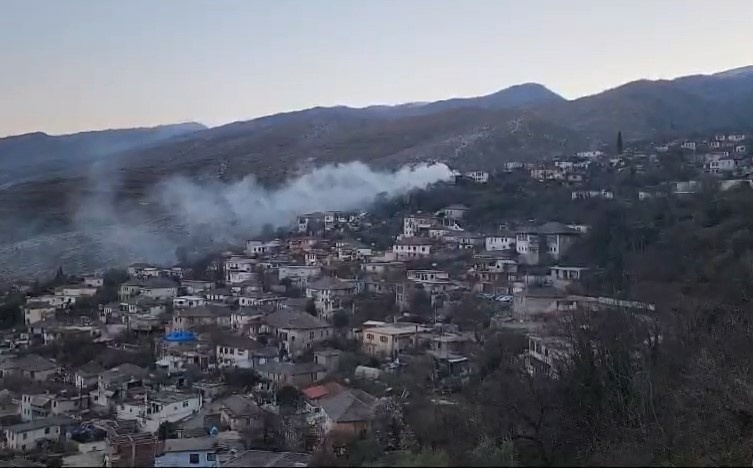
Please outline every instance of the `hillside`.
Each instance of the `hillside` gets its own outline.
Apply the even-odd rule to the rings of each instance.
[[[4,138],[0,138],[0,186],[37,178],[63,175],[97,161],[105,159],[120,152],[140,148],[186,135],[207,128],[199,123],[186,123],[145,128],[120,129],[84,132],[66,135],[54,136],[39,132]]]

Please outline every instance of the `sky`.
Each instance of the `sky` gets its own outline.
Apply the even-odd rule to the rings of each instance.
[[[487,94],[518,83],[539,82],[569,99],[595,93],[640,78],[668,78],[697,73],[708,73],[753,64],[753,0],[381,0],[375,1],[323,0],[0,0],[0,136],[42,131],[52,134],[197,121],[210,126],[313,106],[391,104]]]

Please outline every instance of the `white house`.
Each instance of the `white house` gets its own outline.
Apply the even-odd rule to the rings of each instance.
[[[449,273],[445,271],[439,270],[408,270],[406,273],[407,280],[416,281],[430,281],[445,280],[449,280]]]
[[[610,200],[614,198],[614,195],[612,191],[604,189],[600,190],[584,190],[572,191],[571,196],[572,200],[599,198]]]
[[[342,299],[347,296],[355,292],[355,287],[350,283],[331,277],[324,277],[309,284],[306,289],[306,297],[313,299],[318,313],[324,317],[329,317],[333,311],[340,309]]]
[[[29,325],[34,324],[45,320],[55,315],[56,307],[44,302],[38,301],[29,301],[24,306],[24,324]]]
[[[476,183],[488,183],[490,174],[486,171],[476,170],[478,171],[473,171],[464,173],[464,176],[472,180]]]
[[[251,255],[260,255],[267,254],[278,251],[280,247],[280,240],[265,241],[253,240],[248,240],[246,243],[245,250],[246,254]]]
[[[470,209],[470,208],[462,204],[453,204],[442,209],[435,213],[438,216],[444,216],[445,218],[456,219],[462,219],[465,215]]]
[[[173,308],[191,308],[200,306],[204,306],[206,303],[206,299],[202,297],[196,296],[180,296],[173,299]]]
[[[53,441],[57,441],[66,435],[67,428],[77,423],[69,417],[61,416],[48,417],[5,427],[4,430],[6,447],[14,451],[30,451],[36,449],[38,443],[44,440]]]
[[[218,443],[216,438],[211,436],[202,436],[202,437],[171,439],[165,440],[162,453],[154,459],[154,467],[161,468],[179,468],[184,467],[195,468],[214,468],[219,466],[218,463],[217,451]]]
[[[216,358],[218,367],[233,367],[249,369],[254,367],[254,351],[259,350],[263,345],[245,336],[231,335],[227,335],[216,340]]]
[[[500,234],[490,235],[485,237],[485,249],[488,251],[498,251],[509,250],[513,248],[515,244],[515,238],[514,234],[505,232]]]
[[[284,349],[291,355],[296,356],[311,350],[314,345],[330,338],[334,332],[332,327],[324,321],[305,312],[286,309],[281,309],[264,317],[262,321],[262,330],[269,332],[276,337]]]
[[[302,286],[307,285],[310,279],[317,277],[321,275],[321,266],[297,265],[281,265],[278,270],[278,278],[281,282],[284,279],[288,278],[297,285]]]
[[[176,297],[178,292],[178,287],[174,280],[165,278],[158,277],[154,278],[149,278],[145,280],[141,289],[140,288],[140,295],[157,300],[167,300]]]
[[[577,152],[576,155],[577,156],[581,158],[596,158],[604,155],[605,154],[601,151],[593,150],[588,150],[590,151],[585,151]]]
[[[83,277],[82,283],[84,286],[98,288],[103,287],[104,283],[103,277],[96,275],[91,275]]]
[[[692,141],[687,141],[683,143],[682,142],[681,148],[690,150],[695,151],[696,149],[696,143]]]
[[[181,285],[189,295],[193,295],[204,292],[210,290],[214,287],[214,282],[206,280],[193,280],[185,279],[181,281]]]
[[[738,142],[743,141],[747,138],[745,134],[731,134],[727,136],[727,140],[733,142]]]
[[[116,409],[117,418],[123,420],[136,420],[141,432],[157,432],[161,423],[168,422],[175,423],[190,417],[200,410],[203,403],[201,394],[184,393],[165,391],[147,395],[145,399],[141,399],[137,401],[125,401],[119,404]]]
[[[406,259],[424,257],[430,256],[432,251],[432,244],[424,238],[404,238],[397,241],[393,246],[393,251],[396,255],[398,259]]]

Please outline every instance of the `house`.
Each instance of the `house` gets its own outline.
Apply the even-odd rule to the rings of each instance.
[[[602,156],[605,154],[601,151],[594,150],[590,150],[588,151],[584,151],[578,152],[577,151],[576,156],[580,158],[597,158]]]
[[[225,279],[226,283],[231,284],[240,283],[244,281],[256,278],[255,268],[258,261],[253,258],[249,258],[241,256],[232,256],[224,262],[225,274]]]
[[[531,316],[536,316],[554,314],[568,309],[572,306],[573,302],[567,299],[566,295],[562,291],[549,287],[532,287],[513,294],[513,317],[520,319],[527,319]]]
[[[387,325],[368,328],[364,329],[362,335],[362,348],[364,352],[372,356],[382,358],[388,357],[393,358],[397,355],[417,346],[418,332],[424,332],[428,329],[417,325]]]
[[[249,397],[237,395],[230,395],[209,404],[206,409],[206,415],[219,415],[219,420],[222,425],[228,428],[232,431],[259,431],[263,429],[268,413]]]
[[[178,293],[178,285],[174,280],[160,277],[156,277],[154,278],[149,278],[144,281],[139,293],[143,296],[149,298],[156,300],[166,300],[176,297]]]
[[[278,388],[284,386],[292,386],[301,389],[311,385],[323,379],[326,375],[326,367],[313,362],[300,363],[284,362],[269,362],[258,366],[256,369],[260,376],[270,382],[273,388]]]
[[[427,257],[431,255],[432,245],[429,241],[424,238],[419,238],[411,237],[409,238],[403,238],[397,241],[393,246],[393,251],[396,255],[398,259],[410,259],[414,258]]]
[[[140,278],[151,277],[155,277],[159,276],[159,268],[155,266],[149,264],[143,263],[135,263],[130,265],[127,269],[128,275],[133,278],[133,277]]]
[[[255,363],[254,356],[254,352],[264,346],[248,337],[228,334],[215,340],[216,348],[216,359],[218,367],[254,368]],[[260,361],[264,363],[264,357]]]
[[[217,438],[210,436],[203,436],[203,437],[172,439],[165,440],[161,454],[154,459],[154,467],[176,468],[183,467],[190,467],[211,468],[218,467],[217,446],[218,448]]]
[[[29,325],[44,321],[55,316],[56,307],[44,302],[38,301],[28,301],[24,306],[24,321],[26,325]]]
[[[587,199],[598,198],[610,200],[614,199],[614,193],[609,190],[604,189],[600,190],[582,190],[572,191],[571,196],[572,200],[582,200]]]
[[[486,251],[500,251],[513,249],[516,240],[514,233],[508,232],[505,231],[497,234],[485,236],[484,245]]]
[[[305,233],[315,235],[322,234],[325,228],[325,214],[321,212],[315,212],[298,216],[297,221],[297,228],[299,233]]]
[[[407,238],[418,236],[423,234],[425,236],[432,227],[444,227],[449,230],[460,231],[462,229],[455,219],[421,214],[420,212],[403,218],[403,236]]]
[[[280,248],[280,241],[278,240],[267,241],[253,240],[248,240],[245,246],[245,250],[246,254],[251,255],[263,255],[272,253],[277,252]]]
[[[181,296],[173,298],[172,302],[174,308],[178,309],[183,308],[192,308],[206,305],[206,299],[202,297],[196,296]]]
[[[321,276],[321,266],[312,265],[281,265],[278,270],[278,277],[279,281],[289,278],[292,283],[304,289],[311,279]]]
[[[449,273],[445,271],[439,270],[408,270],[406,273],[407,280],[414,281],[421,281],[425,282],[432,281],[445,280],[449,280]]]
[[[340,309],[342,300],[355,292],[355,288],[352,284],[333,277],[325,277],[308,284],[306,288],[306,297],[314,300],[317,312],[324,318],[330,317],[334,311]]]
[[[740,142],[745,140],[747,135],[743,134],[730,134],[727,136],[727,140],[731,142]]]
[[[119,299],[124,300],[140,294],[143,287],[145,283],[143,279],[130,279],[120,285],[119,290]]]
[[[487,171],[477,170],[474,171],[463,173],[463,177],[471,180],[476,183],[488,183],[490,175]]]
[[[96,288],[100,288],[104,286],[104,279],[102,276],[94,275],[83,276],[82,283],[84,286]]]
[[[566,341],[559,337],[543,336],[531,334],[528,338],[528,347],[525,354],[525,362],[526,368],[529,374],[534,375],[538,374],[553,377],[557,377],[560,364],[569,357],[571,348]]]
[[[87,390],[97,386],[99,381],[99,375],[104,371],[104,368],[96,362],[90,362],[83,365],[76,370],[74,374],[74,384],[77,388]]]
[[[141,433],[136,433],[129,431],[120,430],[119,425],[118,428],[107,428],[105,467],[119,467],[123,468],[134,467],[153,467],[156,453],[160,443],[155,435],[147,432]]]
[[[362,272],[384,275],[391,273],[402,273],[405,269],[405,263],[400,261],[395,261],[391,262],[367,262],[360,265]]]
[[[28,421],[58,415],[62,415],[79,412],[89,408],[89,396],[75,389],[73,390],[62,390],[56,393],[24,394],[22,396],[20,408],[22,421]]]
[[[367,434],[375,417],[375,409],[378,399],[364,391],[357,389],[345,389],[340,392],[318,399],[318,412],[314,411],[311,419],[316,421],[324,435],[331,434],[349,437],[362,437]]]
[[[210,290],[214,286],[214,282],[205,280],[191,280],[185,279],[181,281],[181,286],[185,291],[189,295],[195,295]]]
[[[686,141],[681,144],[681,148],[689,150],[695,151],[697,146],[696,147],[696,142],[692,141]]]
[[[552,266],[550,269],[550,281],[555,288],[563,289],[570,285],[571,283],[581,281],[585,272],[589,269],[580,267]]]
[[[97,387],[89,393],[91,402],[91,406],[110,408],[119,400],[125,397],[130,389],[142,387],[144,383],[149,377],[149,371],[133,364],[126,363],[110,369],[99,374],[98,378]]]
[[[140,431],[149,432],[156,432],[161,424],[167,422],[175,423],[190,417],[201,409],[203,402],[200,394],[178,392],[162,391],[154,393],[147,393],[144,399],[122,401],[116,408],[117,418],[124,420],[137,420]]]
[[[330,338],[334,331],[333,327],[322,320],[305,312],[287,309],[281,309],[264,317],[262,321],[262,331],[271,333],[279,342],[281,349],[293,356],[299,355],[311,349],[316,344]]]
[[[462,219],[469,210],[470,212],[470,208],[462,204],[453,204],[442,209],[438,211],[435,215],[441,217],[453,219],[458,220]]]
[[[231,316],[232,312],[230,307],[225,305],[206,304],[204,305],[191,308],[181,309],[174,311],[172,321],[172,326],[173,330],[191,330],[198,327],[211,325],[220,326],[231,326]]]
[[[546,252],[556,260],[566,253],[569,248],[583,233],[573,228],[558,222],[549,222],[537,227],[527,227],[521,228],[516,231],[516,251],[523,259],[525,263],[534,264],[538,263],[540,252]]]
[[[34,450],[41,441],[58,441],[66,435],[68,428],[76,424],[76,421],[69,417],[63,416],[53,416],[55,417],[44,418],[5,427],[4,430],[6,447],[11,450],[24,452]]]
[[[57,365],[53,362],[35,354],[30,354],[20,357],[10,358],[4,361],[0,362],[0,377],[4,378],[14,376],[21,376],[36,381],[46,381],[54,375],[58,370]]]
[[[708,173],[713,174],[717,174],[733,172],[736,167],[736,162],[734,158],[728,156],[717,154],[711,154],[705,156],[704,170]]]
[[[444,241],[447,243],[454,243],[457,247],[461,249],[476,248],[484,245],[485,241],[485,236],[481,234],[462,231],[456,231],[443,236]]]

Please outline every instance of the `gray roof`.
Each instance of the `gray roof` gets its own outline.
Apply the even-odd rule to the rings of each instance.
[[[265,411],[260,407],[251,399],[245,396],[231,395],[217,402],[216,405],[221,409],[227,409],[231,413],[233,417],[248,417],[262,415]],[[211,406],[215,408],[215,403]]]
[[[11,359],[2,364],[4,369],[17,369],[25,371],[31,371],[35,372],[51,370],[57,368],[57,365],[53,362],[35,354],[30,354],[25,356]]]
[[[313,316],[309,313],[286,309],[281,309],[267,316],[263,319],[263,323],[270,327],[278,329],[316,329],[330,327],[327,323],[318,318]]]
[[[176,312],[176,316],[181,317],[202,317],[211,318],[221,316],[229,316],[231,313],[231,307],[224,305],[218,305],[209,304],[180,310]]]
[[[537,227],[522,227],[515,232],[520,233],[535,233],[543,235],[564,234],[580,235],[579,231],[559,222],[548,222]]]
[[[205,451],[217,448],[217,442],[215,438],[208,436],[203,437],[172,439],[167,439],[164,443],[164,453],[174,452],[195,451]]]
[[[144,288],[177,288],[177,284],[174,280],[166,278],[160,277],[152,277],[144,281]]]
[[[238,348],[244,350],[253,350],[261,348],[261,344],[245,336],[228,334],[221,337],[215,341],[217,346]]]
[[[308,289],[319,290],[349,290],[354,287],[350,284],[342,281],[342,280],[332,277],[324,277],[320,279],[313,282],[307,286]]]
[[[122,381],[134,379],[138,380],[148,376],[149,372],[146,370],[134,364],[129,363],[125,363],[101,373],[103,380],[108,381]]]
[[[311,455],[304,453],[277,452],[254,450],[249,450],[242,453],[235,458],[223,464],[223,467],[307,467]]]
[[[25,432],[53,426],[61,425],[63,426],[76,424],[77,421],[69,417],[61,415],[35,420],[5,427],[5,430],[17,433]]]
[[[349,390],[320,400],[319,404],[330,419],[337,423],[368,421],[374,419],[374,407],[377,401],[377,398],[359,389],[351,389]]]

